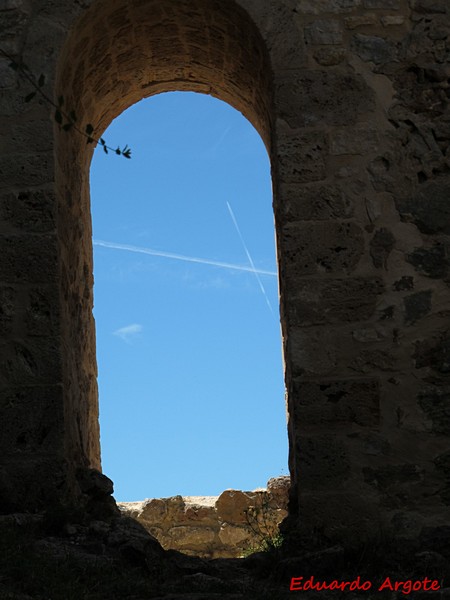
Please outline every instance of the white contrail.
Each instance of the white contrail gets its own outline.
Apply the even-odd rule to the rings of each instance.
[[[262,293],[270,310],[273,315],[273,310],[264,287],[261,280],[259,276],[260,272],[256,269],[253,261],[249,251],[240,230],[236,220],[235,216],[231,207],[228,201],[226,203],[231,217],[234,224],[237,232],[245,251],[251,266],[250,270],[254,273],[256,278],[258,282]]]
[[[276,272],[261,269],[255,270],[253,263],[251,268],[246,266],[237,265],[235,264],[188,256],[156,250],[148,248],[116,243],[93,239],[93,245],[114,249],[144,254],[188,262],[208,265],[239,271],[252,272],[257,274],[259,280],[259,275],[277,276]]]

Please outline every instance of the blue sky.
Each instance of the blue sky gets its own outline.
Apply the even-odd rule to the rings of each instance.
[[[131,146],[132,160],[105,154],[98,146],[91,165],[91,195],[94,247],[94,314],[96,322],[102,459],[103,470],[115,483],[115,499],[127,501],[175,495],[215,495],[228,488],[247,489],[264,486],[269,477],[287,473],[287,440],[269,156],[258,133],[242,115],[227,104],[208,96],[186,92],[161,94],[134,105],[117,118],[102,135],[109,145]]]

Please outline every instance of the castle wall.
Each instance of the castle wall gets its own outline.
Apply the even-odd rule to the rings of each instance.
[[[446,0],[204,0],[82,0],[3,0],[0,4],[0,48],[16,61],[23,61],[34,75],[45,74],[44,93],[76,111],[79,124],[92,123],[98,136],[122,110],[142,98],[162,91],[187,90],[213,94],[242,111],[260,133],[271,156],[280,288],[280,306],[286,378],[291,490],[287,529],[352,544],[380,535],[395,536],[409,544],[443,549],[442,532],[450,516],[448,470],[450,462],[449,375],[449,155],[450,8]],[[77,498],[76,469],[100,466],[94,324],[92,314],[92,255],[88,171],[93,148],[78,133],[60,131],[48,103],[40,97],[24,103],[31,83],[0,58],[0,129],[2,137],[0,165],[0,331],[0,420],[2,427],[0,462],[0,505],[3,510],[40,508],[49,494]]]

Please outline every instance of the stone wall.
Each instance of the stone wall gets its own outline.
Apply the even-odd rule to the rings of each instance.
[[[150,499],[140,502],[119,503],[119,507],[123,513],[135,519],[157,538],[165,550],[178,550],[188,555],[206,558],[237,558],[249,552],[265,549],[264,543],[277,540],[278,526],[287,515],[289,477],[281,477],[268,480],[267,488],[251,491],[227,490],[218,496],[200,497],[184,497],[180,495],[168,498]]]
[[[0,509],[39,511],[52,495],[77,503],[83,498],[79,474],[89,467],[100,468],[89,190],[89,166],[93,148],[77,132],[66,133],[54,124],[54,111],[42,97],[25,103],[30,81],[9,67],[10,59],[27,64],[32,74],[45,74],[44,94],[56,100],[61,93],[82,124],[92,123],[98,137],[116,115],[144,97],[173,89],[210,93],[239,109],[256,127],[267,146],[272,166],[280,293],[280,307],[285,365],[291,483],[289,516],[283,527],[296,539],[324,540],[349,547],[381,537],[410,549],[425,548],[450,553],[445,529],[450,519],[449,315],[450,179],[450,3],[443,0],[0,0],[0,48],[9,55],[0,57],[0,340]]]

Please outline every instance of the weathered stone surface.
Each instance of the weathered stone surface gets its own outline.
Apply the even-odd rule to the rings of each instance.
[[[384,38],[377,36],[372,36],[361,34],[355,34],[353,37],[352,48],[361,59],[365,61],[371,61],[377,65],[392,61],[396,56],[395,46],[389,41]]]
[[[405,324],[411,325],[431,312],[432,290],[426,290],[411,295],[404,298],[405,316]]]
[[[411,198],[400,198],[396,200],[396,205],[401,217],[402,221],[411,221],[418,227],[421,232],[428,234],[443,233],[450,234],[450,206],[448,200],[450,192],[450,181],[447,177],[441,180],[433,181],[420,186],[415,196]]]
[[[429,420],[432,431],[438,434],[442,434],[448,436],[450,433],[450,387],[444,385],[439,387],[430,385],[421,390],[418,396],[418,401],[419,405]]]
[[[335,14],[351,12],[355,8],[359,7],[362,3],[362,0],[298,0],[297,8],[296,11],[301,14],[314,14],[335,13]]]
[[[379,385],[376,379],[360,379],[362,380],[331,381],[321,383],[294,381],[294,394],[298,404],[295,415],[297,426],[301,429],[303,422],[309,425],[351,423],[363,426],[374,427],[379,425],[380,411]]]
[[[344,73],[332,71],[306,71],[290,77],[288,81],[281,80],[276,91],[276,98],[279,117],[283,119],[293,128],[326,124],[333,125],[349,125],[354,123],[355,116],[373,111],[375,106],[373,92],[367,85],[361,76],[350,73]]]
[[[412,9],[417,12],[423,14],[445,14],[449,13],[450,8],[445,0],[410,0],[410,4]]]
[[[37,233],[52,233],[55,229],[55,198],[53,193],[49,190],[42,189],[30,190],[26,190],[10,193],[5,193],[0,196],[0,222],[3,222],[3,230],[10,228],[13,230],[18,230]]]
[[[308,489],[315,489],[326,488],[330,485],[342,485],[350,474],[350,461],[347,448],[343,440],[334,435],[320,435],[310,436],[304,435],[297,443],[299,453],[303,458],[300,472],[301,480]]]
[[[6,336],[11,332],[15,310],[16,291],[14,287],[6,286],[0,286],[0,335]]]
[[[404,16],[398,15],[388,15],[381,17],[381,21],[383,25],[383,26],[387,27],[392,26],[400,26],[404,24],[406,20]]]
[[[287,318],[290,326],[309,325],[317,325],[323,323],[336,323],[360,321],[370,318],[374,314],[378,297],[383,293],[384,287],[381,279],[373,278],[368,279],[360,278],[350,278],[348,279],[334,279],[326,281],[306,279],[302,279],[301,288],[297,294],[291,298],[287,299]]]
[[[331,272],[336,273],[343,272],[350,273],[355,269],[362,255],[364,248],[364,241],[362,231],[353,223],[339,223],[331,222],[301,223],[294,223],[286,227],[283,232],[282,242],[285,255],[285,262],[288,276],[307,275],[323,272]]]
[[[431,278],[442,278],[447,275],[450,264],[450,260],[448,256],[448,248],[438,242],[430,248],[417,248],[406,257],[407,262],[413,265],[416,271]]]
[[[376,268],[387,268],[387,261],[389,256],[395,245],[395,239],[391,231],[386,228],[380,228],[375,233],[370,242],[370,253],[373,263]]]
[[[419,466],[412,464],[402,464],[400,465],[394,465],[376,469],[368,467],[363,468],[364,479],[368,483],[382,490],[387,490],[394,485],[394,487],[412,481],[419,481],[421,477],[421,470]]]
[[[347,51],[343,48],[333,47],[321,47],[314,52],[314,57],[317,63],[323,66],[332,66],[337,65],[343,62],[347,55]]]
[[[397,184],[396,178],[392,166],[392,158],[384,156],[380,156],[369,163],[368,170],[373,188],[378,192],[384,191],[393,192]]]
[[[439,373],[444,374],[450,373],[450,337],[448,332],[443,332],[438,339],[434,338],[416,342],[414,355],[415,361],[415,367],[419,369],[424,367],[428,367]]]
[[[314,185],[308,186],[304,185],[300,186],[291,184],[293,185],[282,185],[280,191],[283,209],[287,218],[291,221],[308,220],[327,220],[335,218],[347,219],[352,217],[354,212],[354,204],[348,195],[344,192],[342,187],[335,185]]]
[[[27,236],[0,236],[0,243],[4,249],[2,259],[0,266],[0,280],[7,283],[27,282],[34,283],[47,283],[52,279],[56,280],[57,274],[57,243],[56,236],[52,235],[29,235]]]
[[[400,0],[364,0],[364,7],[370,9],[379,9],[398,10],[400,7]]]
[[[351,30],[355,29],[359,27],[376,25],[378,23],[378,19],[376,15],[372,13],[365,13],[367,14],[357,16],[347,17],[345,21],[346,28]]]
[[[285,137],[279,143],[279,160],[280,178],[283,183],[306,183],[322,180],[326,178],[326,163],[328,152],[328,143],[325,135],[319,132],[312,132],[310,133],[303,133],[293,136]]]
[[[393,285],[393,289],[396,291],[401,291],[410,290],[414,288],[414,278],[410,276],[402,276],[400,280],[396,281]]]
[[[120,510],[125,514],[135,519],[160,542],[164,549],[172,549],[181,551],[186,555],[208,558],[221,558],[240,557],[242,553],[250,548],[258,548],[263,539],[270,539],[278,534],[278,526],[287,515],[287,509],[290,481],[289,477],[270,478],[266,488],[250,492],[235,490],[226,490],[220,496],[210,497],[189,497],[175,496],[170,498],[152,499],[141,502],[119,503]]]
[[[336,130],[331,133],[330,146],[330,154],[337,156],[346,155],[365,155],[378,149],[378,135],[375,129],[368,129],[365,125],[352,128],[348,127]]]
[[[113,482],[107,477],[96,469],[80,469],[77,474],[77,478],[82,492],[90,496],[97,497],[102,497],[111,495],[114,491]]]
[[[305,40],[307,44],[316,45],[333,45],[340,44],[343,40],[343,32],[339,21],[330,19],[328,20],[322,19],[314,21],[307,25],[304,29]]]
[[[218,498],[216,502],[216,509],[220,520],[228,522],[247,523],[247,518],[245,512],[252,503],[253,499],[251,496],[244,492],[236,490],[225,490]]]

